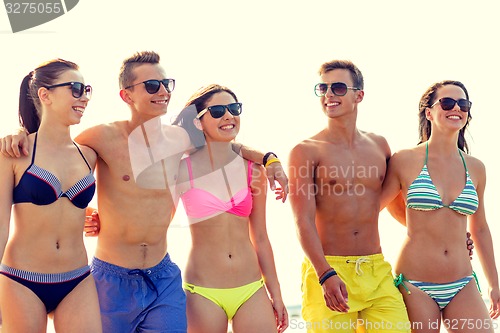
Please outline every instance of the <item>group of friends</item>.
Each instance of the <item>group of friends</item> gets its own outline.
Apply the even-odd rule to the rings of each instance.
[[[19,115],[22,130],[1,139],[0,172],[0,305],[3,332],[44,332],[50,316],[57,332],[227,332],[230,321],[234,333],[283,332],[289,324],[266,226],[267,181],[279,200],[290,199],[298,236],[306,257],[302,265],[302,314],[309,332],[439,332],[440,324],[466,319],[471,323],[449,331],[494,332],[494,319],[500,316],[500,293],[491,235],[486,220],[483,199],[487,173],[482,162],[470,155],[464,134],[471,118],[471,104],[466,87],[458,81],[443,81],[430,86],[419,101],[420,139],[418,146],[392,154],[384,137],[357,129],[358,106],[364,96],[362,72],[350,61],[334,60],[321,65],[315,91],[327,120],[325,129],[296,145],[290,153],[286,175],[275,152],[263,153],[234,141],[239,131],[243,104],[230,88],[216,84],[205,85],[192,95],[172,125],[162,124],[176,81],[168,77],[156,52],[139,52],[124,60],[119,74],[120,96],[132,112],[129,119],[87,128],[73,140],[69,128],[81,121],[92,93],[75,63],[58,58],[38,66],[21,81]],[[167,252],[167,230],[181,200],[189,222],[192,245],[183,275]],[[383,258],[378,230],[378,212],[386,207],[408,231],[394,270]],[[490,310],[484,305],[470,261],[466,238],[469,229],[487,281]],[[82,235],[97,236],[96,252],[89,265]],[[88,206],[97,190],[97,211]],[[11,213],[16,227],[9,239]]]

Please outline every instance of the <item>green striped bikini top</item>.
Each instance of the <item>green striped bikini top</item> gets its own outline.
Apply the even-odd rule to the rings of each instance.
[[[424,165],[419,175],[408,188],[407,197],[407,208],[423,211],[428,211],[435,210],[446,207],[455,211],[463,215],[472,215],[477,211],[479,202],[478,201],[478,196],[474,185],[469,175],[465,160],[460,150],[459,153],[464,165],[466,173],[466,183],[464,188],[458,197],[449,205],[444,205],[442,201],[441,197],[432,181],[428,171],[427,163],[428,159],[428,141],[426,144],[426,156]]]

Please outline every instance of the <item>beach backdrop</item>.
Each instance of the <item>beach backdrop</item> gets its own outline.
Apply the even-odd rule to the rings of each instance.
[[[78,3],[71,11],[47,23],[22,32],[12,33],[6,11],[0,10],[0,94],[2,105],[0,115],[0,136],[7,135],[18,126],[17,111],[19,86],[23,77],[40,63],[51,58],[61,57],[78,63],[87,83],[93,86],[94,94],[80,125],[71,129],[74,136],[89,126],[127,118],[130,112],[118,95],[117,75],[122,60],[137,51],[153,50],[159,53],[168,76],[176,79],[176,87],[164,120],[167,124],[181,109],[188,97],[203,84],[218,83],[232,88],[243,103],[239,141],[263,151],[275,151],[286,167],[288,153],[295,144],[321,130],[326,122],[313,88],[318,80],[317,70],[322,63],[334,59],[350,59],[362,70],[365,80],[365,99],[359,106],[358,128],[385,136],[393,151],[416,145],[418,138],[417,109],[419,98],[430,84],[446,79],[460,80],[467,86],[472,102],[472,119],[467,137],[472,153],[486,164],[488,180],[485,196],[486,212],[496,250],[496,262],[500,267],[500,214],[497,191],[500,186],[500,162],[496,142],[498,106],[496,98],[500,73],[498,40],[500,3],[495,0],[475,2],[465,0],[379,1],[364,0],[352,1],[322,0],[310,2],[277,0],[233,1],[175,1],[153,0],[140,2],[131,0],[113,1],[84,0]],[[282,204],[269,195],[267,216],[269,233],[285,302],[295,314],[300,312],[300,264],[304,255],[297,239],[289,202]],[[169,231],[169,251],[182,270],[190,245],[190,237],[183,210],[179,209]],[[380,232],[383,250],[388,262],[395,262],[406,229],[382,212],[380,219]],[[476,255],[472,263],[485,293],[487,285]],[[90,258],[95,246],[95,238],[87,241]],[[298,324],[290,332],[301,332]]]

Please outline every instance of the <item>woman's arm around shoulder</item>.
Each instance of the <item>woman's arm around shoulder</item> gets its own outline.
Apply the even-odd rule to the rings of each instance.
[[[100,154],[102,149],[111,142],[112,142],[115,131],[112,130],[114,124],[100,124],[102,125],[97,125],[84,130],[73,139],[80,145],[85,146],[92,148],[97,154]]]
[[[9,234],[12,200],[12,195],[15,181],[14,172],[14,158],[4,156],[0,154],[0,262],[3,257],[3,255]]]
[[[401,150],[393,154],[388,161],[386,176],[385,177],[382,188],[382,193],[380,203],[380,208],[381,210],[387,206],[395,204],[400,205],[405,203],[401,192],[403,183],[404,173],[413,162],[415,160],[414,149],[404,149],[406,150]],[[398,210],[401,207],[392,207]],[[396,219],[402,223],[399,218]]]

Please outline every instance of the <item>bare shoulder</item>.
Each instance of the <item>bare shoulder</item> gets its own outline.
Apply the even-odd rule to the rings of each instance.
[[[172,133],[183,135],[187,135],[187,134],[186,130],[182,127],[177,125],[166,124],[162,124],[162,129],[167,132]]]
[[[79,144],[90,147],[99,154],[102,149],[107,145],[116,140],[117,136],[122,132],[126,122],[124,121],[110,123],[97,125],[84,130],[74,140]]]
[[[74,139],[80,144],[94,148],[92,144],[96,144],[104,139],[111,138],[118,127],[118,122],[113,123],[102,124],[91,127],[84,130]]]
[[[486,176],[486,168],[483,162],[479,159],[473,156],[469,155],[465,153],[462,153],[463,156],[465,160],[467,167],[467,168],[470,172],[471,175],[477,175],[477,176],[482,178]]]
[[[383,136],[372,132],[360,131],[360,132],[368,138],[380,144],[387,144],[387,140]]]
[[[96,163],[97,157],[97,153],[91,148],[87,146],[78,144],[78,146],[80,149],[80,150],[89,164],[90,165],[94,168]]]
[[[400,166],[404,167],[409,166],[415,164],[420,164],[419,162],[423,163],[425,158],[425,145],[422,144],[411,148],[405,149],[400,150],[396,152],[391,156],[390,161],[391,165],[396,166]]]
[[[187,139],[189,142],[189,138],[188,134],[185,129],[181,127],[176,125],[162,124],[162,131],[166,137],[178,140],[186,141]]]
[[[302,158],[309,159],[313,158],[318,155],[326,141],[324,137],[320,131],[319,133],[298,143],[290,152],[290,158],[297,157],[301,156]]]
[[[391,155],[391,150],[389,145],[386,139],[381,135],[371,132],[360,131],[361,134],[368,140],[374,143],[384,154],[388,159]]]
[[[162,124],[162,130],[163,136],[166,141],[165,143],[167,144],[166,148],[168,152],[168,155],[174,155],[185,152],[189,150],[191,146],[191,142],[189,137],[185,129],[179,126]]]

